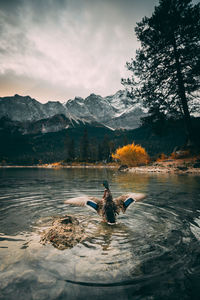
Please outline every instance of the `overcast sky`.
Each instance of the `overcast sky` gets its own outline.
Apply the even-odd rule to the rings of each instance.
[[[87,97],[91,92],[104,96],[112,94],[123,88],[121,84],[121,77],[126,76],[125,62],[134,57],[135,51],[139,46],[135,36],[134,29],[136,22],[141,20],[142,16],[150,16],[159,1],[152,0],[31,0],[0,0],[0,96],[5,96],[17,94],[28,95],[42,102],[53,100],[65,101],[76,96]]]

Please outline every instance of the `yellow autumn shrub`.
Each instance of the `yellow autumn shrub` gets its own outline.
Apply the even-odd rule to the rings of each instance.
[[[115,153],[111,154],[113,158],[118,160],[123,164],[125,164],[129,166],[135,166],[147,164],[149,161],[149,157],[146,151],[143,147],[139,145],[134,145],[136,144],[132,143],[117,149]]]

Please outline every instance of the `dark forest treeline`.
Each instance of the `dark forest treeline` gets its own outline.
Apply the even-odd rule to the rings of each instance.
[[[146,124],[136,129],[127,131],[123,130],[114,131],[101,127],[86,126],[82,128],[73,128],[52,133],[29,135],[23,135],[18,132],[5,129],[0,131],[1,146],[0,147],[0,162],[7,163],[24,165],[28,164],[49,163],[57,161],[74,162],[72,161],[83,162],[107,162],[111,161],[111,154],[119,147],[134,142],[143,146],[151,157],[155,157],[162,153],[169,154],[176,148],[185,144],[185,136],[183,122],[174,120],[160,121],[150,124]],[[193,118],[193,131],[198,143],[200,128],[200,118]]]

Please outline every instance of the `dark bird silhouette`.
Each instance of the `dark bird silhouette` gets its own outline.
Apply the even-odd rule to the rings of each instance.
[[[66,204],[70,204],[76,206],[84,206],[89,207],[96,211],[101,217],[102,215],[103,220],[109,224],[115,224],[116,222],[116,216],[121,212],[125,213],[127,208],[133,203],[141,200],[145,198],[146,196],[145,194],[139,193],[129,193],[125,194],[113,199],[111,192],[109,188],[109,185],[107,181],[104,181],[103,184],[105,188],[103,196],[103,198],[101,199],[95,197],[89,196],[84,196],[72,198],[69,199],[64,202]]]

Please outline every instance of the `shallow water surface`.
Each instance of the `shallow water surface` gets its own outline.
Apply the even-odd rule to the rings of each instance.
[[[122,174],[109,170],[89,169],[0,169],[0,299],[105,299],[152,299],[199,299],[200,288],[200,176]],[[70,207],[64,204],[64,200],[71,197],[80,196],[85,194],[99,197],[103,196],[103,188],[101,184],[104,179],[108,179],[114,197],[127,192],[140,192],[148,194],[146,199],[131,206],[125,215],[119,215],[117,224],[112,226],[102,223],[100,217],[92,211],[82,207]],[[85,239],[71,249],[59,250],[49,244],[43,246],[40,242],[40,233],[51,224],[53,217],[67,214],[76,216],[85,228]]]

